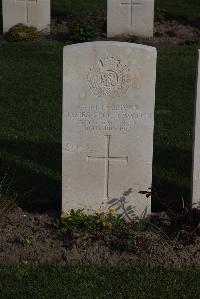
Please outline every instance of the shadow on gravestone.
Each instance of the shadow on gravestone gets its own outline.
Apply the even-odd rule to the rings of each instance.
[[[61,198],[61,178],[60,174],[61,168],[61,145],[58,143],[41,143],[21,142],[17,142],[5,140],[1,140],[0,143],[1,154],[0,165],[0,183],[5,175],[6,173],[11,186],[10,194],[18,193],[19,205],[26,210],[33,211],[43,212],[49,209],[55,209],[60,210]]]
[[[109,200],[108,203],[109,209],[115,208],[114,209],[116,212],[121,211],[120,216],[131,222],[131,221],[139,219],[143,219],[147,218],[148,215],[147,206],[144,210],[140,216],[141,217],[137,217],[135,213],[135,206],[129,205],[127,206],[128,203],[127,198],[132,192],[132,188],[129,188],[128,190],[124,192],[122,196],[119,198],[114,198]]]

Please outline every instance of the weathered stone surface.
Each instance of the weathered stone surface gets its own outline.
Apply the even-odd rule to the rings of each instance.
[[[125,35],[123,36],[133,35],[140,36],[149,37],[153,36],[154,20],[154,0],[108,0],[107,19],[107,31],[108,37],[120,36]]]
[[[16,24],[21,23],[25,25],[37,27],[39,31],[40,30],[44,30],[45,32],[49,32],[50,30],[50,0],[2,0],[3,22],[3,31],[6,32],[12,27]]]
[[[103,209],[107,211],[110,207],[117,208],[118,213],[135,212],[138,216],[145,212],[150,213],[151,199],[138,192],[151,188],[152,176],[153,136],[156,69],[156,49],[151,47],[135,44],[112,42],[96,42],[68,46],[64,48],[63,115],[63,188],[62,208],[64,212],[74,209],[85,209],[89,214]]]
[[[196,206],[200,206],[200,49],[199,52],[198,72],[197,85],[196,101],[195,110],[194,131],[194,139],[193,154],[193,158],[192,179],[192,202],[194,207]]]

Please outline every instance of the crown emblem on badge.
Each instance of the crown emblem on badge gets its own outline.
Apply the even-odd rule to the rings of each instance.
[[[130,79],[130,71],[127,65],[121,63],[120,59],[110,55],[105,58],[97,60],[97,64],[92,67],[89,71],[87,75],[87,79],[89,87],[93,94],[98,97],[108,96],[111,97],[119,97],[127,92],[129,87]]]
[[[99,65],[100,63],[100,66],[105,67],[109,67],[114,68],[118,66],[119,64],[120,66],[120,60],[112,56],[109,56],[104,59],[100,59],[98,62]]]

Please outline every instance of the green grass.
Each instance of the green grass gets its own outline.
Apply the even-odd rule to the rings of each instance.
[[[200,17],[200,1],[198,0],[155,0],[156,13],[156,17],[160,14],[160,10],[164,10],[164,14],[166,19],[171,19],[187,21],[191,21],[195,20]]]
[[[167,46],[162,46],[158,51],[157,77],[156,96],[155,134],[154,143],[154,185],[158,187],[161,193],[166,192],[175,202],[180,205],[181,201],[181,195],[186,201],[190,195],[190,187],[192,150],[193,116],[196,80],[197,52],[197,48],[193,47]]]
[[[58,206],[61,201],[61,152],[62,88],[62,50],[63,44],[59,43],[42,44],[34,43],[20,44],[10,43],[1,43],[0,48],[0,59],[1,71],[0,82],[1,86],[0,93],[0,170],[1,175],[8,171],[13,180],[13,190],[19,193],[29,207],[48,208]],[[162,194],[169,195],[178,205],[182,197],[187,200],[190,194],[191,155],[193,118],[193,105],[195,97],[195,89],[197,54],[197,47],[168,46],[158,49],[157,85],[156,94],[156,106],[155,125],[153,182]]]
[[[97,14],[99,15],[105,12],[107,8],[107,0],[83,0],[85,1],[79,0],[53,0],[52,3],[52,14],[55,15],[65,15],[73,13],[74,14],[80,14],[84,15],[91,14]]]
[[[0,146],[1,172],[8,172],[11,178],[13,178],[14,185],[23,198],[27,192],[28,194],[24,199],[34,198],[40,207],[48,201],[51,206],[51,201],[60,203],[60,182],[61,160],[61,136],[62,84],[62,45],[56,44],[41,45],[36,43],[34,44],[1,44],[0,49],[1,56],[0,60],[1,70],[0,83],[1,87],[0,92]]]
[[[165,298],[170,299],[180,298],[185,299],[200,299],[200,270],[190,269],[177,270],[137,268],[125,267],[94,267],[96,268],[88,267],[83,268],[79,267],[32,267],[12,265],[0,265],[0,298],[55,298],[108,298],[114,298],[118,299],[123,298],[144,298],[161,299]]]

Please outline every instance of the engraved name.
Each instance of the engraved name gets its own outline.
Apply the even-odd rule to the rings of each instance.
[[[135,128],[137,122],[145,120],[149,120],[153,117],[151,113],[141,111],[138,105],[128,105],[121,104],[117,105],[89,105],[79,106],[72,111],[67,111],[66,118],[74,122],[78,125],[80,131],[117,131],[125,133]]]

